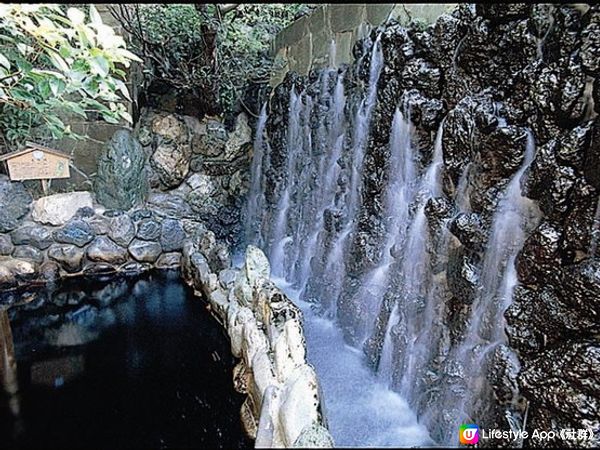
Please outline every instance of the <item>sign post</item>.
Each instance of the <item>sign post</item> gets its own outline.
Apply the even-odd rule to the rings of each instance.
[[[6,163],[10,179],[16,181],[40,179],[44,195],[48,195],[49,184],[49,180],[57,178],[70,178],[70,162],[72,157],[60,151],[42,146],[28,141],[24,149],[6,154],[0,156],[0,160]]]

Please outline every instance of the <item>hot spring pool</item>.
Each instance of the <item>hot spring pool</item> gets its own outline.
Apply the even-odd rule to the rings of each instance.
[[[253,446],[243,433],[239,413],[244,397],[234,391],[232,381],[233,358],[230,352],[228,339],[219,325],[176,273],[152,273],[140,278],[96,282],[71,280],[52,293],[40,293],[28,303],[14,306],[0,312],[4,331],[0,345],[5,354],[2,370],[3,384],[0,418],[0,432],[3,447],[106,448],[126,447],[149,448],[197,447],[212,448],[244,448]],[[8,322],[12,331],[12,340],[6,330]],[[11,353],[17,362],[10,368]]]

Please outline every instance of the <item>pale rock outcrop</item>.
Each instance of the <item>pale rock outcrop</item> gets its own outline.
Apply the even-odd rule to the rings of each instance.
[[[86,191],[79,192],[72,192],[60,194],[56,194],[40,198],[33,203],[32,218],[37,222],[56,226],[63,225],[73,217],[80,208],[88,207],[93,208],[93,201],[91,193]]]

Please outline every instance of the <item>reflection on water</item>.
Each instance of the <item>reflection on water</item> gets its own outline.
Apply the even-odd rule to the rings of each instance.
[[[2,384],[0,408],[0,447],[107,447],[170,448],[176,447],[247,448],[252,444],[243,434],[238,413],[244,398],[234,392],[231,381],[233,361],[227,338],[203,305],[180,280],[178,274],[154,273],[135,280],[122,278],[98,282],[77,280],[65,284],[56,292],[40,292],[7,309],[0,309],[0,380]]]

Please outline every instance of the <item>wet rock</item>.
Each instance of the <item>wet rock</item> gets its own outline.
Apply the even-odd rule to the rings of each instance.
[[[79,209],[84,208],[92,208],[93,202],[91,194],[85,190],[81,192],[72,192],[61,194],[57,194],[40,198],[33,203],[32,219],[38,222],[45,224],[50,224],[56,226],[62,225],[76,215]]]
[[[270,265],[268,260],[262,251],[257,247],[250,245],[246,248],[245,265],[245,274],[250,285],[250,286],[254,286],[259,279],[263,278],[268,279],[270,276]]]
[[[148,271],[152,269],[152,266],[149,264],[142,263],[135,261],[130,262],[126,263],[119,267],[119,272],[127,276],[132,277],[136,277],[143,273]]]
[[[598,190],[600,191],[600,120],[596,119],[593,124],[591,138],[589,145],[585,151],[585,159],[584,172],[586,180]]]
[[[452,234],[457,237],[460,242],[467,248],[474,251],[481,251],[486,240],[486,236],[480,216],[474,213],[460,213],[449,222],[449,229]]]
[[[415,88],[405,92],[400,102],[404,111],[410,111],[410,118],[413,123],[422,127],[426,130],[432,131],[437,129],[444,113],[444,106],[442,101],[437,99],[432,99],[424,96]]]
[[[186,237],[186,236],[180,221],[173,219],[166,219],[162,222],[161,231],[160,243],[164,252],[170,252],[180,250],[183,248],[183,243]]]
[[[413,58],[404,67],[402,74],[403,87],[406,89],[411,89],[415,88],[424,93],[424,95],[431,98],[439,97],[441,84],[441,73],[440,69],[427,60],[420,58]]]
[[[180,145],[172,143],[162,143],[154,152],[150,161],[151,166],[158,175],[161,185],[168,189],[179,186],[188,174],[191,155],[191,147],[188,145]]]
[[[135,259],[140,262],[145,262],[152,263],[156,261],[162,251],[161,245],[159,243],[150,241],[146,241],[138,239],[134,239],[129,246],[129,252],[133,257]]]
[[[57,262],[68,272],[77,272],[81,270],[82,261],[84,256],[84,250],[74,245],[62,244],[53,244],[48,250],[48,257]]]
[[[143,202],[147,196],[148,186],[146,172],[144,167],[145,161],[145,156],[140,144],[130,131],[123,129],[119,129],[115,133],[105,146],[99,158],[97,176],[94,183],[94,189],[98,202],[109,208],[128,210],[134,206]]]
[[[14,250],[14,246],[12,243],[10,236],[2,234],[0,234],[0,256],[6,256],[12,254],[13,250]]]
[[[597,430],[600,426],[600,406],[598,402],[600,395],[600,347],[593,340],[583,340],[566,342],[559,346],[545,351],[525,363],[519,376],[519,383],[522,390],[531,403],[530,409],[534,411],[540,409],[548,413],[547,417],[552,419],[552,426],[548,431],[555,430],[560,437],[560,429],[581,427],[587,429]],[[568,439],[563,440],[559,437],[559,446],[569,446]],[[529,445],[538,445],[543,442],[531,439]]]
[[[26,245],[16,247],[13,253],[13,257],[21,259],[31,260],[37,263],[42,263],[44,259],[44,255],[41,251],[34,247]]]
[[[52,236],[50,231],[48,228],[38,225],[33,224],[29,225],[24,225],[11,233],[11,238],[14,245],[30,245],[42,250],[48,248],[53,242]]]
[[[169,269],[175,269],[181,267],[181,254],[176,252],[169,253],[165,253],[160,256],[155,264],[155,268],[164,270]]]
[[[581,36],[582,42],[580,55],[583,66],[586,72],[593,76],[600,75],[600,12],[596,7],[587,15],[587,23],[582,31]]]
[[[318,423],[315,423],[304,428],[292,446],[298,448],[333,448],[335,445],[332,437],[327,429]]]
[[[96,262],[100,262],[112,264],[121,264],[126,262],[128,254],[126,249],[122,248],[109,238],[105,236],[99,236],[88,246],[86,254],[89,260]]]
[[[579,312],[584,313],[598,320],[600,317],[600,260],[594,259],[586,259],[577,264],[565,267],[563,271],[561,296],[564,302],[574,308]]]
[[[464,304],[471,304],[474,300],[477,294],[480,281],[480,274],[479,261],[476,255],[462,247],[450,250],[449,254],[447,271],[448,287],[451,293]]]
[[[505,22],[528,17],[531,12],[531,5],[527,3],[514,3],[510,4],[480,4],[476,5],[477,14],[493,22]]]
[[[14,258],[2,257],[0,260],[0,272],[9,273],[8,278],[5,274],[6,279],[4,283],[15,284],[19,282],[29,282],[35,279],[38,273],[38,266],[35,262]]]
[[[161,225],[158,221],[149,218],[145,218],[139,222],[136,236],[140,239],[149,241],[153,241],[157,240],[160,236],[161,232]]]
[[[555,277],[555,269],[561,265],[562,260],[560,250],[560,242],[562,235],[562,230],[551,223],[547,222],[542,222],[526,241],[517,260],[517,268],[519,279],[522,283],[531,284],[543,283],[545,280],[549,281]]]
[[[9,232],[17,228],[20,224],[25,216],[29,213],[31,206],[32,198],[21,182],[11,182],[8,177],[4,175],[0,175],[0,232],[4,233]]]
[[[136,222],[142,221],[144,219],[148,219],[153,217],[153,213],[150,209],[144,208],[135,211],[130,215],[132,219]]]
[[[110,229],[108,235],[114,242],[123,247],[127,247],[136,235],[136,228],[135,224],[129,216],[125,214],[114,217],[110,219]]]
[[[54,240],[60,243],[71,244],[77,245],[79,247],[83,247],[94,239],[95,235],[88,223],[80,219],[72,219],[62,228],[54,232],[53,235]]]

